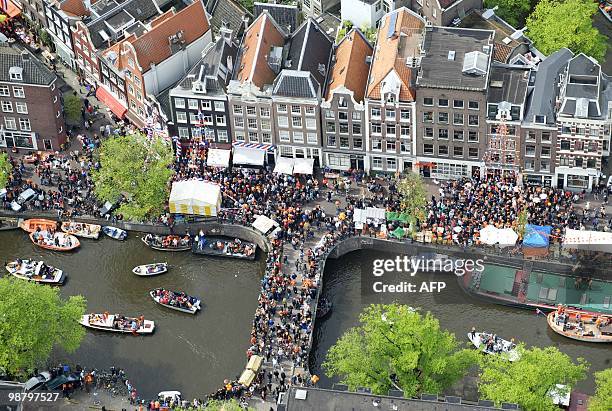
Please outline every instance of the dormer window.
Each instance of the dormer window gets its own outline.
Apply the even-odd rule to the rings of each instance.
[[[546,116],[542,115],[535,115],[534,122],[537,124],[546,124]]]
[[[17,81],[22,81],[23,79],[22,75],[23,71],[23,68],[21,67],[14,66],[9,69],[10,80]]]

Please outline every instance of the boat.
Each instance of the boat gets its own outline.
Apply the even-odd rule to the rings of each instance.
[[[331,312],[332,306],[332,302],[324,297],[323,297],[319,299],[319,300],[316,312],[316,319],[320,319],[326,316]]]
[[[18,260],[10,262],[6,265],[6,270],[12,275],[17,278],[42,284],[59,285],[63,284],[65,277],[62,270],[47,265],[42,261],[35,261],[25,259],[27,260]]]
[[[44,219],[28,219],[20,222],[19,227],[25,231],[31,233],[37,230],[42,231],[46,231],[55,230],[57,227],[57,222],[52,220]]]
[[[599,9],[600,11],[611,24],[612,22],[612,0],[600,0],[599,5]]]
[[[202,255],[223,257],[250,260],[255,260],[257,245],[237,238],[232,240],[227,238],[212,236],[197,235],[192,247],[192,253]]]
[[[155,325],[153,321],[141,319],[134,317],[127,317],[116,314],[112,315],[106,313],[102,314],[96,313],[82,315],[80,322],[84,327],[100,330],[119,333],[146,334],[150,334],[154,332]]]
[[[110,226],[103,226],[102,228],[102,232],[108,236],[116,240],[122,241],[126,239],[128,234],[125,230],[116,227]]]
[[[181,292],[166,290],[162,288],[152,290],[149,294],[153,300],[159,304],[168,308],[187,313],[194,314],[201,309],[201,300],[197,298]],[[181,305],[177,304],[173,304],[170,302],[175,302],[179,299],[186,301]]]
[[[101,225],[92,224],[77,222],[63,222],[60,229],[66,233],[74,235],[80,237],[92,239],[98,239],[101,229]]]
[[[167,391],[163,391],[158,393],[158,399],[163,402],[167,402],[174,401],[175,404],[180,404],[181,402],[181,395],[182,395],[180,391],[173,390],[169,390]]]
[[[557,311],[553,311],[547,315],[547,321],[550,328],[556,333],[575,340],[587,342],[600,343],[612,343],[612,316],[606,315],[601,315],[575,310],[570,310],[566,309],[561,312]]]
[[[162,251],[187,251],[191,249],[191,240],[188,235],[183,237],[178,236],[174,235],[163,236],[159,236],[151,234],[147,234],[146,236],[141,239],[146,245],[155,250]]]
[[[80,247],[80,242],[76,237],[72,235],[60,232],[51,233],[49,232],[40,231],[31,233],[29,236],[32,242],[42,248],[57,251],[70,251]]]
[[[168,266],[166,262],[162,263],[157,263],[141,265],[133,268],[132,272],[139,276],[152,276],[162,274],[168,272]]]
[[[480,333],[473,330],[468,334],[468,338],[476,348],[486,354],[495,355],[501,354],[511,362],[517,361],[520,357],[520,353],[516,349],[516,345],[511,341],[505,340],[493,334],[484,332]],[[487,343],[491,340],[491,344]]]

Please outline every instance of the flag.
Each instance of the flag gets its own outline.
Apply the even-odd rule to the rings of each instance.
[[[0,0],[1,2],[1,7],[3,11],[8,12],[8,1],[10,0]]]

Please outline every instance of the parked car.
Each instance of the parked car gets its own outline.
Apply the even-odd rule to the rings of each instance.
[[[31,378],[25,383],[25,387],[24,387],[26,391],[32,391],[37,389],[47,382],[51,379],[51,374],[48,372],[41,372],[41,373]]]

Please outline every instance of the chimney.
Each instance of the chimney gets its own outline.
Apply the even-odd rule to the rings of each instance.
[[[230,42],[232,38],[233,30],[232,30],[228,27],[222,26],[219,31],[220,36],[226,40],[226,41]]]

